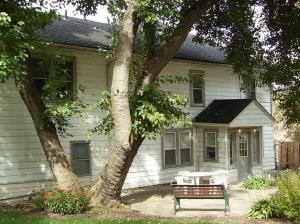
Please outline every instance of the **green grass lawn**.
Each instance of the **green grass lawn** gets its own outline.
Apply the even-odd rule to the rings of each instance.
[[[227,222],[210,222],[206,221],[202,222],[186,222],[166,221],[161,221],[157,220],[152,221],[146,220],[131,220],[127,219],[119,220],[103,220],[81,219],[68,218],[60,219],[52,219],[45,217],[31,217],[24,215],[20,213],[0,213],[0,224],[117,224],[121,223],[130,224],[174,224],[179,223],[196,224],[230,224]]]

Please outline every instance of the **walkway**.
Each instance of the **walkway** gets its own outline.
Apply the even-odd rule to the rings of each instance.
[[[170,217],[174,216],[173,211],[173,199],[171,187],[167,185],[146,188],[142,189],[130,190],[122,197],[124,202],[131,205],[131,209],[147,215],[152,215],[164,217]],[[176,213],[176,217],[214,216],[215,217],[224,217],[224,200],[211,200],[195,199],[193,200],[182,200],[181,205],[182,209]],[[247,215],[254,201],[258,199],[267,196],[274,191],[263,192],[253,191],[248,191],[242,188],[238,185],[229,185],[231,211],[227,216],[238,216]]]

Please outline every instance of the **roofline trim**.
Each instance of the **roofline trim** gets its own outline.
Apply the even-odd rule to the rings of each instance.
[[[276,120],[263,106],[256,100],[253,101],[262,111],[263,112],[274,122],[276,122]]]
[[[213,62],[211,62],[196,60],[182,59],[174,57],[169,61],[172,62],[188,63],[193,64],[210,65],[226,67],[232,69],[232,64]],[[99,53],[100,55],[104,55],[104,54],[98,51],[98,48],[88,47],[73,45],[57,43],[53,42],[49,42],[49,47],[55,47],[71,49],[80,50],[91,52]],[[134,55],[136,54],[135,52]]]
[[[198,126],[204,126],[219,127],[229,127],[230,125],[231,124],[221,123],[210,123],[196,122],[192,122],[193,125]]]

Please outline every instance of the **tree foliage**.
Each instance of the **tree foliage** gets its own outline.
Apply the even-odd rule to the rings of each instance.
[[[58,55],[54,52],[47,49],[47,43],[39,38],[37,32],[43,29],[53,21],[56,17],[55,11],[51,10],[45,13],[41,7],[34,7],[35,1],[13,1],[11,0],[1,4],[0,21],[0,81],[4,82],[12,78],[13,79],[19,76],[28,76],[29,79],[32,72],[29,64],[30,58],[35,57],[36,52],[42,52],[43,56],[42,63],[39,64],[39,72],[47,73],[47,79],[44,86],[42,87],[41,98],[44,102],[46,106],[43,117],[44,125],[51,120],[56,126],[59,133],[63,135],[68,134],[67,130],[71,125],[69,121],[72,116],[80,111],[85,106],[81,100],[73,96],[73,93],[65,90],[64,86],[67,78],[71,71],[65,69],[66,63],[70,63],[70,59],[66,56]]]
[[[300,121],[300,102],[299,91],[300,86],[299,68],[300,16],[300,7],[298,1],[260,0],[237,0],[233,1],[219,0],[214,3],[193,25],[197,33],[194,37],[194,41],[203,44],[208,44],[220,47],[225,52],[227,63],[233,64],[233,71],[243,79],[243,88],[254,81],[258,86],[265,85],[272,86],[275,98],[280,102],[280,106],[284,113],[286,124],[292,124]],[[177,0],[173,1],[146,0],[134,2],[140,23],[139,33],[140,37],[136,38],[145,58],[159,56],[165,43],[174,35],[186,17],[190,16],[191,10],[201,4],[201,1],[194,0],[190,1]],[[108,9],[112,16],[114,24],[120,24],[124,11],[131,2],[123,0],[115,1],[108,0],[100,4],[107,4]],[[94,13],[91,7],[97,7],[100,1],[84,2],[91,5],[85,11],[80,0],[75,2],[82,12],[87,14]]]

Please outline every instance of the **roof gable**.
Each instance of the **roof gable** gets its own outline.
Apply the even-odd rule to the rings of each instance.
[[[198,123],[205,123],[226,124],[232,127],[239,126],[247,126],[258,125],[271,124],[274,122],[274,118],[255,100],[249,99],[232,99],[228,100],[215,100],[210,104],[198,115],[194,118],[193,122]]]

